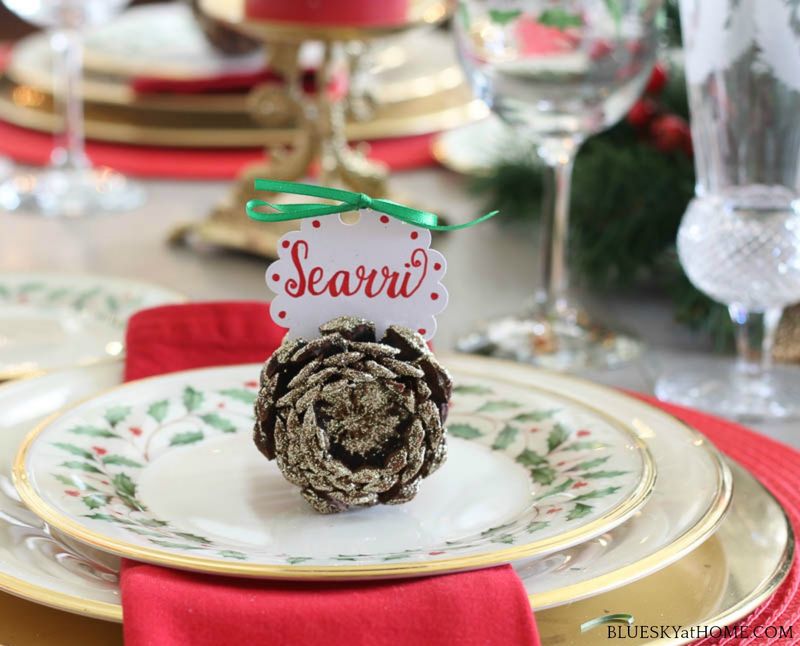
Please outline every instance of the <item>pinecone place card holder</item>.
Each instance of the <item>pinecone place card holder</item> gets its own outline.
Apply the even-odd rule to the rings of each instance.
[[[256,405],[254,439],[258,450],[276,463],[285,479],[300,488],[300,494],[317,512],[328,514],[360,507],[408,502],[416,495],[422,480],[440,467],[447,456],[445,422],[452,389],[452,380],[427,346],[436,331],[436,317],[447,305],[448,293],[441,281],[447,268],[443,255],[430,247],[432,230],[449,230],[471,226],[496,214],[492,212],[465,225],[441,226],[433,214],[392,202],[338,189],[272,180],[257,180],[255,189],[303,195],[336,202],[274,205],[256,199],[247,204],[247,213],[253,220],[270,222],[302,219],[300,230],[286,233],[278,243],[278,259],[267,268],[266,283],[277,294],[271,305],[272,319],[288,333],[262,370]],[[359,220],[345,222],[340,215],[357,210]]]

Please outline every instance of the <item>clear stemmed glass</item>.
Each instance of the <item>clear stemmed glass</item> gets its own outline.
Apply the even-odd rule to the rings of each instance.
[[[574,158],[583,140],[613,124],[623,116],[639,96],[654,65],[657,42],[657,25],[661,0],[461,0],[454,24],[460,59],[475,92],[520,138],[531,142],[552,174],[552,198],[545,200],[542,235],[543,289],[537,296],[533,310],[491,321],[459,341],[460,350],[510,358],[561,370],[614,366],[638,356],[641,346],[637,341],[594,324],[568,294],[567,240],[571,174]]]
[[[681,365],[681,370],[662,376],[655,387],[658,397],[741,419],[780,418],[800,415],[800,368],[772,368],[771,355],[776,331],[784,306],[800,301],[800,75],[800,32],[796,24],[796,9],[781,0],[733,3],[722,0],[681,0],[681,14],[697,176],[696,195],[685,213],[678,233],[678,251],[683,268],[694,285],[714,299],[726,305],[737,330],[738,359],[733,366],[726,362]]]
[[[85,152],[84,139],[83,106],[80,90],[83,51],[82,30],[88,27],[105,23],[120,12],[130,0],[1,0],[11,11],[27,21],[48,29],[53,53],[53,63],[56,67],[54,95],[63,119],[63,130],[56,140],[49,168],[39,173],[17,172],[0,184],[0,208],[11,210],[23,209],[51,216],[75,217],[130,209],[142,204],[144,192],[139,185],[109,168],[92,166]]]

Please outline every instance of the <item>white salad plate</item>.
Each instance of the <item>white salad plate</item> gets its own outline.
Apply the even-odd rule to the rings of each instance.
[[[179,293],[154,285],[125,279],[79,274],[21,273],[0,273],[0,380],[29,376],[51,370],[118,359],[123,355],[125,327],[130,316],[140,309],[185,300]]]
[[[411,576],[488,566],[565,549],[612,529],[638,510],[651,493],[655,479],[652,457],[634,430],[581,403],[552,392],[490,379],[474,369],[456,368],[452,373],[457,385],[451,401],[447,460],[413,500],[401,506],[380,506],[325,516],[315,512],[252,443],[253,409],[261,366],[256,364],[186,371],[127,383],[47,419],[23,443],[14,468],[15,484],[24,502],[46,522],[78,540],[122,556],[168,566],[221,574],[275,578],[345,578]]]
[[[651,498],[628,522],[580,545],[540,558],[515,563],[537,610],[616,588],[658,570],[691,551],[712,534],[723,517],[731,495],[730,476],[713,447],[699,435],[665,413],[615,391],[577,379],[488,360],[450,356],[444,361],[455,370],[477,370],[491,380],[511,379],[516,386],[527,385],[567,394],[574,400],[601,404],[608,417],[633,428],[652,453],[659,475]],[[106,619],[121,620],[113,557],[74,540],[70,541],[53,529],[48,530],[15,499],[6,481],[0,501],[0,586],[7,591],[58,608]],[[8,474],[16,447],[26,432],[45,415],[91,394],[119,384],[122,373],[120,365],[104,365],[52,374],[0,387],[0,473]],[[519,425],[528,433],[540,423],[531,421]],[[452,423],[459,422],[454,411]]]

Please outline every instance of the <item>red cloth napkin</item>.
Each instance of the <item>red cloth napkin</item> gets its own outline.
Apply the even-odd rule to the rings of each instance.
[[[538,646],[539,640],[525,588],[510,566],[433,577],[383,581],[321,584],[259,581],[195,574],[125,560],[120,574],[126,646],[203,646],[238,645],[415,646]],[[128,322],[126,380],[197,367],[263,361],[278,346],[285,332],[270,320],[268,303],[238,302],[163,306],[138,313]]]

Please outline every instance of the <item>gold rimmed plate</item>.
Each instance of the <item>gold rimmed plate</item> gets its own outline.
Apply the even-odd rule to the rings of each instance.
[[[130,316],[140,309],[185,300],[183,296],[171,290],[155,285],[120,278],[75,274],[0,272],[0,380],[25,377],[60,368],[118,360],[123,356],[125,327]]]
[[[17,488],[26,504],[45,521],[74,538],[122,556],[186,569],[245,576],[284,578],[345,578],[410,576],[469,569],[554,553],[613,529],[641,507],[652,491],[655,475],[651,456],[634,429],[560,394],[499,381],[456,370],[458,387],[449,424],[449,459],[412,502],[400,507],[379,507],[330,516],[316,515],[283,479],[274,463],[267,463],[253,446],[250,435],[258,365],[185,372],[134,382],[102,394],[43,423],[22,445],[14,470]]]

